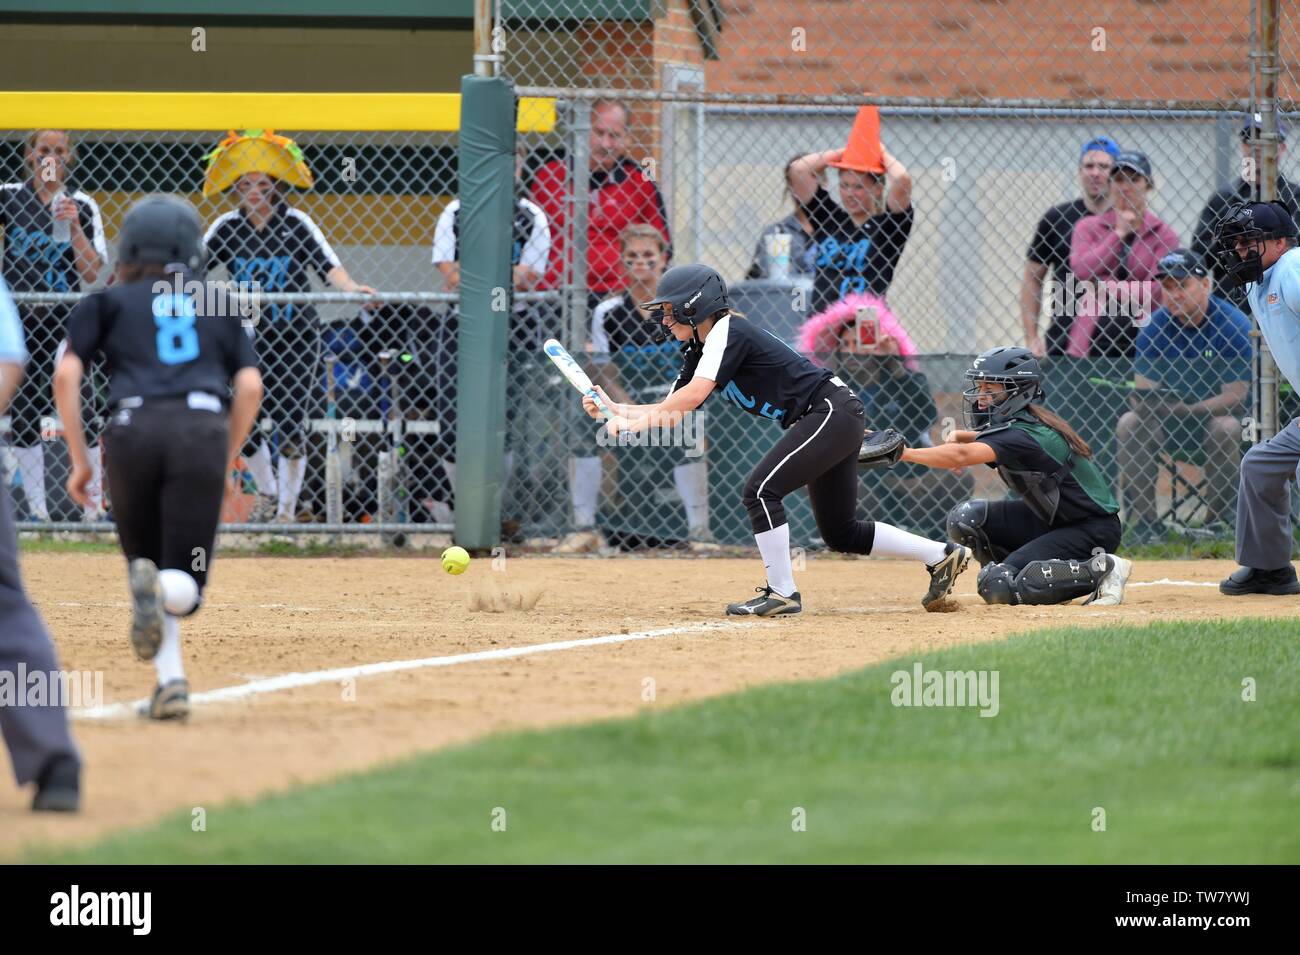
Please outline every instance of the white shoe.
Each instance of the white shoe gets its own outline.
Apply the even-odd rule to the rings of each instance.
[[[1133,565],[1131,561],[1116,555],[1107,555],[1111,563],[1110,569],[1100,581],[1094,594],[1085,601],[1085,605],[1098,606],[1116,606],[1122,604],[1126,584],[1131,574]]]

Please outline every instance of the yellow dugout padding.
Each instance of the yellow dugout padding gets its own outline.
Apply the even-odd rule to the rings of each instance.
[[[203,131],[248,128],[268,128],[299,131],[407,131],[456,132],[460,126],[461,95],[446,93],[370,93],[48,92],[0,92],[0,129],[56,128],[78,130],[158,130]],[[556,126],[554,99],[520,98],[516,125],[519,132],[548,133]]]
[[[347,236],[367,236],[367,244],[432,246],[434,228],[440,214],[455,196],[437,195],[400,195],[384,194],[350,195],[304,192],[294,192],[289,197],[290,204],[311,216],[331,244],[345,244]],[[116,240],[121,218],[133,203],[149,194],[148,192],[90,192],[102,211],[106,241],[111,244]],[[235,208],[235,203],[224,196],[216,200],[206,199],[199,193],[181,194],[196,205],[206,225],[219,215]]]

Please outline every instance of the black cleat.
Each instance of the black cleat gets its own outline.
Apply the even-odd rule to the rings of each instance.
[[[945,598],[951,593],[957,578],[965,569],[971,557],[971,550],[961,545],[953,543],[947,543],[943,560],[932,566],[926,566],[930,576],[930,586],[922,601],[923,607],[930,612]]]
[[[138,658],[143,661],[150,661],[156,656],[163,638],[164,620],[164,607],[158,568],[153,562],[145,558],[137,558],[130,562],[128,571],[132,602],[131,644]]]
[[[1219,587],[1221,593],[1234,596],[1251,594],[1290,595],[1300,594],[1300,582],[1293,566],[1289,564],[1282,568],[1271,570],[1241,567],[1221,583]]]
[[[188,717],[190,711],[187,680],[177,679],[156,687],[151,700],[146,704],[141,704],[139,715],[145,718],[157,720],[182,720]]]
[[[789,597],[782,597],[766,585],[755,589],[759,596],[742,603],[729,604],[727,608],[726,615],[745,616],[762,616],[760,617],[800,614],[802,609],[800,593],[796,591]]]
[[[79,810],[80,796],[80,766],[75,757],[64,755],[54,757],[41,772],[31,808],[33,812],[75,812]]]

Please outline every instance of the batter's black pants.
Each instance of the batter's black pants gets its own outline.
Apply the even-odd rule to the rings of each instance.
[[[127,559],[149,558],[161,569],[171,568],[188,572],[203,589],[211,564],[224,491],[228,428],[226,413],[190,408],[184,398],[149,401],[141,407],[112,413],[105,435],[105,470],[120,544]]]
[[[995,560],[1014,568],[1017,573],[1035,561],[1060,560],[1087,560],[1098,549],[1105,553],[1114,553],[1120,542],[1123,527],[1118,515],[1100,515],[1072,524],[1054,527],[1042,521],[1023,500],[1006,500],[989,503],[984,528],[990,542]]]
[[[857,459],[865,431],[865,408],[857,396],[846,387],[829,381],[815,393],[807,412],[797,419],[759,463],[745,485],[743,499],[755,535],[787,523],[782,498],[797,489],[806,486],[820,535],[829,548],[842,552],[870,554],[874,540],[874,522],[856,520],[859,484]]]

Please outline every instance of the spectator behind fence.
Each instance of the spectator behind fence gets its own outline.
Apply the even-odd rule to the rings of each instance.
[[[23,156],[30,179],[0,186],[0,226],[4,233],[2,275],[13,292],[75,292],[94,283],[101,273],[108,257],[99,207],[91,197],[71,184],[71,173],[76,164],[76,149],[67,131],[40,129],[29,134]],[[10,408],[13,452],[24,490],[27,518],[39,521],[50,520],[45,490],[45,464],[42,419],[53,418],[52,378],[57,350],[64,337],[70,305],[18,305],[29,355],[24,378]],[[92,502],[83,513],[87,521],[101,517],[101,466],[98,446],[93,441],[89,453],[93,475],[89,491]]]
[[[533,291],[540,286],[547,271],[553,236],[547,215],[538,204],[517,194],[512,225],[511,261],[513,286],[516,292]],[[436,223],[431,260],[442,276],[446,291],[458,292],[460,279],[459,250],[459,219],[460,203],[458,198],[452,200],[443,210]],[[515,323],[510,336],[512,344],[540,347],[538,335],[546,323],[536,308],[523,301],[516,301],[514,305]],[[520,145],[516,155],[516,186],[520,184],[526,149]]]
[[[1068,336],[1067,354],[1073,357],[1131,357],[1138,328],[1159,302],[1160,288],[1153,280],[1159,259],[1180,245],[1177,233],[1147,208],[1147,197],[1154,183],[1150,161],[1145,154],[1127,150],[1116,155],[1111,173],[1111,207],[1103,214],[1087,216],[1076,224],[1071,243],[1070,267],[1077,278],[1089,284],[1071,305],[1076,311]]]
[[[872,106],[860,111],[846,148],[808,154],[790,165],[789,186],[796,200],[803,205],[813,226],[813,237],[817,247],[812,312],[820,312],[850,294],[869,294],[885,298],[914,222],[911,198],[912,178],[905,167],[879,143],[879,119]],[[836,203],[820,182],[827,166],[839,168],[840,203]]]
[[[932,427],[938,422],[938,410],[926,376],[920,371],[914,344],[893,312],[881,300],[871,296],[852,296],[806,322],[799,332],[799,350],[828,367],[857,391],[866,411],[867,429],[876,430],[891,426],[902,433],[911,447],[933,447]],[[971,475],[900,463],[888,470],[862,471],[862,499],[868,512],[923,536],[946,537],[946,515],[953,502],[968,497],[974,484]],[[855,320],[859,308],[863,309],[862,320],[875,324],[863,335]]]
[[[1085,141],[1080,153],[1077,176],[1081,194],[1078,199],[1050,207],[1038,221],[1027,255],[1020,295],[1020,308],[1027,346],[1036,357],[1065,355],[1073,311],[1064,304],[1074,301],[1073,290],[1075,284],[1069,268],[1070,247],[1074,226],[1082,217],[1103,213],[1110,205],[1110,173],[1120,148],[1112,138],[1102,136]],[[1039,331],[1043,287],[1048,276],[1053,281],[1050,286],[1051,318],[1044,337]]]
[[[598,99],[592,104],[588,188],[587,284],[593,308],[600,299],[623,288],[625,280],[619,237],[623,229],[634,223],[649,223],[661,233],[671,249],[671,240],[663,198],[652,176],[627,154],[629,110],[623,102],[611,99]],[[567,212],[573,187],[569,182],[566,160],[560,157],[544,164],[533,175],[532,198],[546,214],[552,229],[552,250],[544,287],[562,288],[565,273]]]
[[[1125,521],[1137,543],[1159,540],[1163,533],[1156,520],[1157,455],[1163,450],[1180,460],[1204,460],[1206,524],[1226,530],[1236,507],[1234,498],[1242,452],[1242,413],[1248,400],[1252,355],[1249,319],[1229,302],[1211,294],[1207,269],[1189,249],[1178,249],[1161,258],[1155,275],[1163,289],[1163,303],[1137,337],[1134,370],[1134,391],[1130,410],[1119,419],[1117,439],[1121,486],[1126,508]]]
[[[1256,172],[1260,166],[1257,137],[1262,121],[1260,114],[1256,113],[1245,123],[1240,131],[1242,166],[1243,174],[1211,195],[1200,215],[1191,249],[1208,265],[1214,266],[1214,258],[1210,254],[1214,241],[1215,226],[1234,201],[1250,201],[1256,198],[1259,178]],[[1297,185],[1286,179],[1280,171],[1281,163],[1287,154],[1287,127],[1279,118],[1277,127],[1280,138],[1277,155],[1279,169],[1277,177],[1275,199],[1283,204],[1294,218],[1300,215],[1300,197],[1297,193]],[[1247,307],[1246,289],[1231,284],[1222,270],[1214,268],[1214,296],[1228,300],[1241,310]]]
[[[204,237],[209,266],[224,265],[232,280],[268,292],[311,292],[311,272],[341,291],[375,294],[374,288],[354,282],[313,219],[287,202],[288,187],[311,188],[314,180],[296,143],[267,129],[230,133],[209,156],[204,185],[204,196],[219,194],[234,185],[239,207],[214,219]],[[274,426],[270,440],[255,425],[246,462],[257,484],[258,503],[249,519],[252,523],[298,520],[298,501],[305,475],[308,415],[318,399],[313,390],[319,375],[321,328],[316,308],[306,303],[267,305],[258,312],[254,338],[264,371],[263,414]],[[278,476],[272,472],[272,442],[278,442]]]
[[[813,277],[815,270],[816,243],[812,241],[813,227],[806,209],[794,197],[790,183],[791,167],[801,158],[802,154],[794,157],[786,164],[784,172],[785,182],[784,194],[793,200],[794,211],[782,219],[765,227],[762,231],[756,244],[753,260],[746,274],[747,279],[772,279],[769,251],[766,246],[767,237],[775,235],[786,235],[790,237],[788,278],[803,277]]]
[[[456,364],[458,349],[459,309],[453,307],[440,331],[441,353],[448,369],[438,401],[440,429],[434,458],[427,463],[430,470],[439,465],[447,478],[424,485],[427,492],[416,498],[423,506],[417,517],[442,523],[454,521]],[[512,225],[511,261],[514,292],[529,292],[544,286],[554,237],[546,212],[536,203],[517,194]],[[508,344],[511,364],[516,366],[520,357],[529,358],[555,330],[558,312],[549,304],[515,300]],[[459,290],[459,199],[455,199],[442,211],[435,228],[432,262],[442,275],[447,291]],[[515,366],[507,377],[507,421],[512,424],[522,401],[518,389],[528,372]],[[504,483],[508,486],[513,472],[514,450],[506,449]],[[516,186],[521,182],[526,149],[520,145],[516,155]]]
[[[674,341],[664,341],[652,313],[640,307],[640,303],[654,299],[658,282],[667,267],[668,246],[655,226],[635,223],[624,230],[620,239],[626,273],[625,290],[601,302],[592,313],[591,353],[595,368],[594,382],[618,403],[653,404],[666,395],[658,366],[662,357],[676,360],[680,348]],[[570,486],[575,528],[553,551],[560,554],[588,553],[606,547],[605,537],[596,526],[599,493],[603,480],[602,458],[594,453],[594,441],[571,460]],[[686,512],[690,549],[700,551],[715,549],[709,518],[707,465],[699,443],[692,445],[673,468],[673,480]],[[694,413],[696,428],[688,434],[702,441],[703,411]],[[624,379],[614,358],[620,355],[633,372]],[[636,367],[640,360],[647,362],[644,371]],[[618,455],[606,455],[616,464]]]

